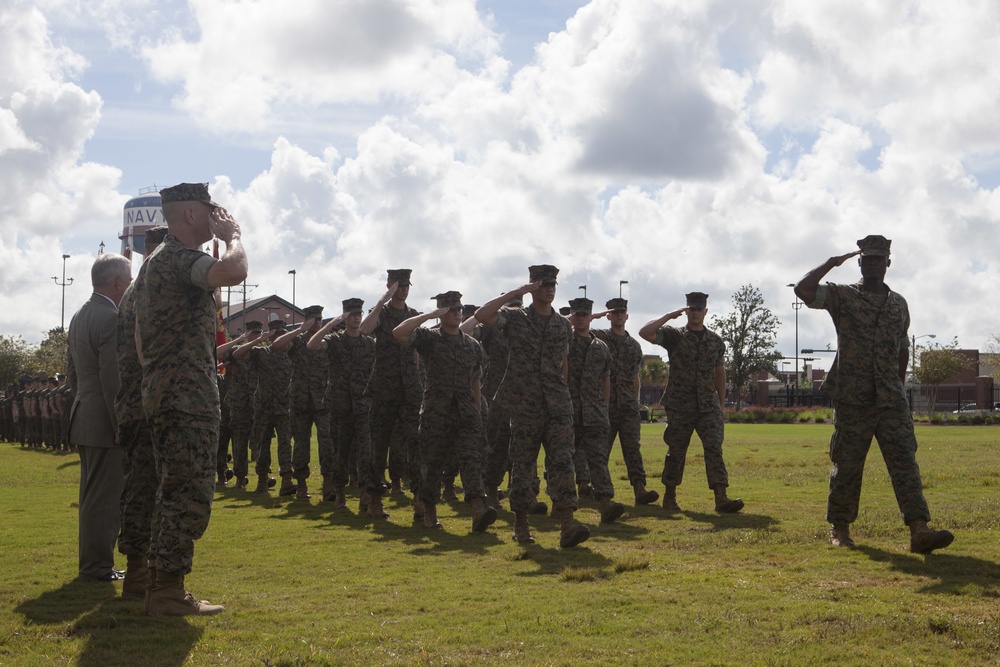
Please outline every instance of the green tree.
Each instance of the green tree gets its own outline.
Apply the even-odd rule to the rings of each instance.
[[[1000,334],[994,334],[989,339],[982,357],[985,368],[993,378],[1000,378]]]
[[[46,336],[33,353],[35,370],[50,377],[56,374],[62,374],[66,373],[67,343],[67,333],[62,327],[55,327],[47,332]]]
[[[932,415],[935,411],[935,405],[938,388],[945,380],[966,369],[971,365],[971,359],[957,351],[958,345],[957,339],[953,339],[950,343],[943,345],[935,343],[927,346],[925,350],[920,353],[918,366],[914,369],[914,377],[924,388],[928,404],[928,413]]]
[[[14,337],[0,336],[0,388],[5,388],[15,381],[27,370],[32,354],[32,349],[20,336]]]
[[[644,361],[640,369],[640,379],[643,383],[659,389],[661,394],[667,383],[669,376],[669,365],[661,359],[649,359]]]
[[[733,311],[723,316],[716,315],[712,318],[710,328],[720,335],[726,344],[726,374],[736,399],[737,411],[741,406],[740,398],[749,388],[750,382],[760,371],[765,369],[774,374],[778,373],[777,362],[783,357],[776,347],[777,331],[781,321],[764,305],[763,296],[758,288],[748,284],[739,288],[732,296]]]

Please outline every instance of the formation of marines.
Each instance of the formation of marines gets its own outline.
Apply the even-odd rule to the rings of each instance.
[[[571,548],[590,538],[591,529],[574,518],[583,497],[596,500],[602,525],[624,517],[628,508],[616,499],[608,462],[615,440],[619,441],[636,505],[654,504],[661,495],[648,487],[639,441],[639,375],[643,352],[627,330],[628,300],[610,298],[601,313],[588,298],[572,299],[564,310],[554,308],[558,269],[550,265],[529,266],[529,282],[478,306],[464,303],[458,290],[435,295],[436,308],[423,314],[408,305],[411,270],[389,269],[385,291],[366,315],[362,298],[343,299],[340,313],[324,322],[322,305],[308,306],[302,326],[288,331],[283,321],[247,322],[244,334],[214,349],[220,375],[202,392],[209,405],[194,405],[201,394],[162,390],[137,346],[154,339],[159,318],[168,319],[169,302],[149,301],[166,286],[148,286],[146,264],[121,304],[118,345],[123,387],[116,407],[131,485],[126,483],[120,548],[142,580],[126,581],[126,592],[147,595],[169,588],[188,598],[163,598],[159,613],[216,613],[222,609],[183,592],[183,574],[190,570],[190,545],[176,553],[172,542],[156,552],[156,530],[165,464],[161,441],[199,441],[198,475],[211,474],[217,487],[266,494],[273,488],[271,442],[277,437],[278,494],[308,501],[312,431],[317,432],[321,502],[346,510],[348,485],[359,489],[359,512],[377,521],[388,518],[383,496],[411,493],[415,527],[440,530],[436,507],[443,500],[455,500],[453,481],[459,474],[474,533],[488,530],[502,511],[500,485],[508,475],[509,506],[514,515],[513,541],[533,543],[528,516],[549,511],[540,500],[539,452],[545,450],[543,477],[554,517],[560,521],[560,547]],[[830,259],[801,279],[795,291],[810,308],[826,308],[835,319],[839,351],[828,380],[836,409],[828,517],[833,545],[854,547],[848,527],[857,517],[863,463],[873,437],[880,443],[911,538],[911,550],[922,554],[951,544],[952,533],[928,528],[929,516],[915,459],[916,443],[901,383],[906,366],[909,318],[905,301],[883,283],[891,242],[878,235],[857,241],[860,250]],[[728,496],[729,477],[723,457],[726,348],[722,337],[705,327],[708,294],[688,292],[685,305],[643,325],[638,336],[667,350],[672,374],[661,402],[667,414],[662,506],[668,514],[681,511],[677,496],[692,435],[696,432],[703,445],[707,481],[717,513],[740,513],[745,502]],[[33,446],[66,447],[65,427],[71,390],[58,378],[35,377],[0,400],[0,436]],[[200,295],[234,276],[211,274],[212,265],[168,236],[180,265],[195,262],[183,279]],[[238,225],[203,192],[186,183],[174,196],[208,204],[214,226],[222,225],[238,248]],[[859,254],[863,280],[855,285],[818,284],[827,272]],[[212,496],[207,486],[184,492],[206,505],[185,538],[188,546],[204,531]],[[174,377],[176,347],[169,348],[162,383]],[[610,328],[592,329],[593,321],[607,317]],[[684,315],[687,323],[677,328],[666,323]],[[213,303],[199,296],[205,317]],[[145,315],[152,329],[135,330]],[[254,460],[256,480],[249,479],[249,462]],[[149,403],[164,403],[159,414]]]

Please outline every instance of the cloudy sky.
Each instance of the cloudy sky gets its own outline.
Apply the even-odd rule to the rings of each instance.
[[[893,239],[894,260],[886,281],[909,299],[913,332],[980,348],[1000,329],[998,234],[1000,215],[1000,3],[983,1],[701,0],[295,0],[158,0],[6,0],[0,4],[0,331],[36,342],[60,320],[62,255],[67,254],[66,320],[90,296],[89,269],[101,241],[117,250],[124,203],[143,187],[204,180],[241,223],[251,265],[252,298],[276,293],[291,300],[291,269],[297,270],[296,303],[334,305],[352,295],[371,301],[384,291],[385,268],[412,267],[411,305],[423,310],[438,291],[458,288],[474,304],[526,282],[528,264],[551,263],[561,267],[560,303],[583,292],[602,305],[626,279],[633,334],[647,320],[682,305],[685,291],[708,291],[712,313],[724,313],[739,286],[754,283],[781,321],[780,350],[794,356],[795,321],[789,284],[831,255],[853,251],[857,239],[876,232]],[[824,347],[835,339],[826,313],[799,312],[799,347]],[[851,262],[829,274],[838,283],[857,280],[857,265]]]

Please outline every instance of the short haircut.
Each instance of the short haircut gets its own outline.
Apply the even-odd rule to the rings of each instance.
[[[92,286],[95,288],[109,287],[116,278],[131,278],[131,265],[129,260],[123,256],[112,253],[106,253],[98,256],[91,269],[91,274]]]

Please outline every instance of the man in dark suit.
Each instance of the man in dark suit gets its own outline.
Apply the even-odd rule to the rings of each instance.
[[[131,282],[130,260],[115,254],[101,254],[90,269],[94,293],[72,318],[68,334],[68,377],[76,395],[70,412],[69,441],[79,450],[81,475],[79,497],[79,577],[112,582],[122,577],[122,572],[114,568],[114,549],[120,526],[120,500],[124,482],[122,453],[116,440],[116,423],[114,402],[120,383],[116,354],[116,333],[118,305],[125,290]]]

